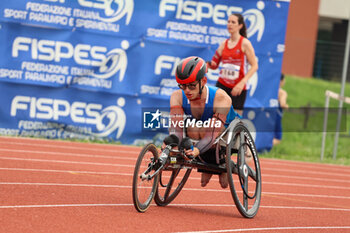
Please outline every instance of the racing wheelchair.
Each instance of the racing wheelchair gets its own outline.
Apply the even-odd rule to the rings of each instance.
[[[173,143],[167,144],[163,150],[159,153],[157,148],[154,144],[150,143],[145,146],[140,153],[137,160],[134,172],[132,189],[133,203],[137,211],[144,212],[150,207],[153,198],[157,206],[166,206],[174,200],[183,188],[190,175],[192,169],[201,169],[202,171],[213,172],[217,174],[226,173],[232,197],[237,208],[241,215],[247,218],[253,218],[257,213],[259,208],[261,197],[261,171],[257,152],[253,138],[245,125],[240,119],[236,118],[214,142],[216,155],[221,154],[225,162],[222,164],[210,164],[195,158],[190,158],[185,155],[182,149],[189,149],[193,144],[187,141],[179,144]],[[176,150],[172,148],[178,146]]]

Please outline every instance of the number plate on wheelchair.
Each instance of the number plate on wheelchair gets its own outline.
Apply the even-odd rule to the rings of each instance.
[[[173,164],[177,162],[177,158],[175,157],[170,157],[170,163]]]

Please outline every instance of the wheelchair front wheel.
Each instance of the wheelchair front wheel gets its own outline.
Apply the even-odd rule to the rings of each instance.
[[[154,196],[157,188],[159,178],[159,174],[152,176],[157,169],[158,164],[158,151],[155,145],[150,143],[143,148],[139,155],[135,166],[133,178],[132,192],[133,196],[133,202],[135,207],[137,211],[141,212],[145,212],[149,207]]]
[[[261,172],[259,160],[254,141],[250,133],[243,123],[238,123],[233,130],[232,138],[226,149],[226,165],[228,180],[234,202],[241,215],[247,218],[253,218],[257,213],[260,205],[261,197]],[[237,152],[237,154],[232,152],[232,151]]]

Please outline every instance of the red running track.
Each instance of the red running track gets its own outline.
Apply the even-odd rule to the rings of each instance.
[[[261,158],[263,187],[261,204],[257,216],[251,220],[243,218],[234,205],[229,189],[221,189],[217,177],[213,178],[206,188],[200,188],[199,174],[194,170],[184,188],[176,199],[168,207],[158,207],[153,204],[146,213],[137,213],[132,203],[132,176],[134,167],[140,148],[135,147],[79,143],[48,140],[0,137],[0,232],[8,233],[13,232],[53,232],[57,233],[78,232],[278,232],[350,232],[350,167],[311,163],[294,162]]]

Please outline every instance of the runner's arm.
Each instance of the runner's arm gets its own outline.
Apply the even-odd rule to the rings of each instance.
[[[225,40],[224,43],[223,41],[215,52],[214,56],[213,56],[211,61],[207,62],[208,66],[208,68],[213,69],[213,70],[218,68],[219,65],[221,60],[222,55],[222,51],[223,51],[225,44]]]
[[[182,94],[180,90],[176,90],[171,96],[170,101],[170,118],[173,123],[178,122],[182,120],[183,120],[184,112],[183,108],[182,107]],[[179,125],[181,124],[176,123],[178,124],[171,124],[169,129],[169,133],[172,134],[176,135],[179,139],[180,143],[183,137],[183,127],[182,129]]]

